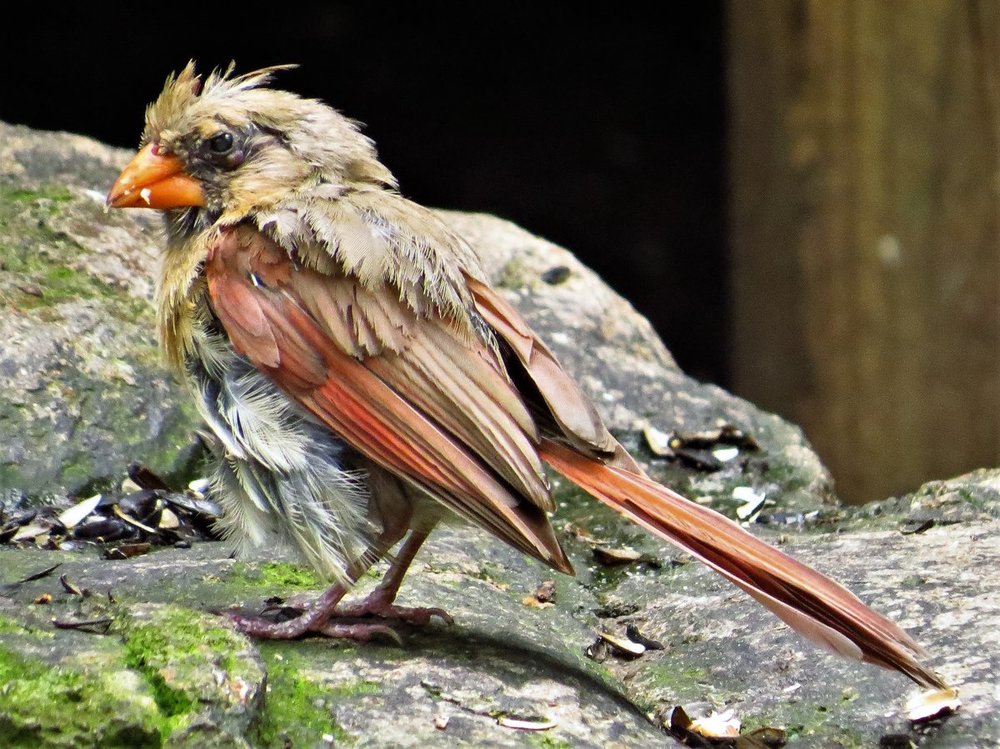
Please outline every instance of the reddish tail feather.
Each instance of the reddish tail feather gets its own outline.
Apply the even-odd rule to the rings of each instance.
[[[922,686],[946,688],[945,681],[915,660],[925,652],[899,626],[875,612],[839,584],[763,542],[724,516],[690,501],[643,476],[595,460],[547,439],[539,452],[551,466],[603,502],[652,532],[695,556],[751,595],[796,631],[814,643],[843,656],[898,670]]]

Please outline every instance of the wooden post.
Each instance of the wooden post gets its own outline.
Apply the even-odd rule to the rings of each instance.
[[[912,489],[921,482],[1000,462],[1000,2],[991,0],[731,0],[727,6],[730,59],[733,379],[736,392],[801,424],[837,480],[840,496],[849,501],[865,501]]]

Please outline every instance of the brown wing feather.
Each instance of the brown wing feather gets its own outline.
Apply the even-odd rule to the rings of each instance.
[[[535,496],[547,499],[541,471],[529,462],[515,472],[516,460],[497,451],[529,452],[538,463],[530,440],[518,423],[527,414],[502,418],[501,408],[490,406],[494,426],[506,434],[508,440],[490,446],[482,433],[467,427],[474,416],[467,403],[496,388],[498,404],[511,396],[498,365],[489,365],[484,347],[454,351],[466,359],[454,372],[492,373],[472,396],[461,388],[473,388],[472,377],[435,379],[449,365],[422,359],[440,340],[435,325],[447,330],[445,321],[417,320],[397,310],[386,314],[384,297],[379,304],[380,314],[397,322],[395,332],[380,333],[374,306],[358,303],[364,295],[347,284],[326,281],[315,269],[294,270],[286,252],[263,234],[246,226],[221,232],[209,253],[204,268],[211,306],[236,348],[293,398],[369,459],[414,483],[459,514],[484,527],[512,545],[564,572],[572,569],[553,533],[539,500],[528,502],[519,484],[536,481]],[[409,344],[401,353],[385,349],[386,343],[403,335]],[[466,418],[436,419],[434,413],[470,413]],[[407,321],[411,327],[403,331],[397,323]],[[337,292],[347,292],[350,299],[338,298]],[[521,472],[528,471],[535,479],[524,479]],[[331,289],[329,299],[321,291]]]
[[[401,303],[388,287],[367,290],[347,277],[328,277],[307,269],[283,282],[322,328],[343,351],[363,360],[370,370],[435,421],[466,443],[511,485],[544,511],[554,510],[541,461],[537,455],[536,445],[539,437],[534,421],[510,380],[491,345],[440,318],[421,317]]]
[[[560,365],[550,350],[513,307],[488,285],[472,277],[466,278],[478,312],[483,318],[510,347],[529,379],[538,390],[545,403],[545,407],[558,428],[558,437],[586,453],[600,456],[606,463],[642,474],[642,469],[608,431],[590,399],[582,392],[576,382]]]

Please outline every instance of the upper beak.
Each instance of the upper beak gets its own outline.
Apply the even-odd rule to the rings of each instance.
[[[121,173],[112,187],[106,201],[108,206],[117,208],[130,207],[144,207],[162,209],[205,206],[205,196],[199,182],[184,172],[181,160],[176,156],[157,153],[154,144],[149,144],[142,148]]]

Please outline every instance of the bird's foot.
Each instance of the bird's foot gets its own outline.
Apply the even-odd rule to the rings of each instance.
[[[399,606],[379,594],[381,592],[377,590],[357,603],[341,605],[337,607],[336,616],[346,618],[365,618],[376,617],[387,620],[391,620],[418,626],[427,626],[435,616],[448,625],[454,624],[454,618],[444,610],[436,607],[409,607]]]
[[[329,622],[329,616],[321,616],[322,612],[317,609],[302,610],[296,614],[296,609],[285,607],[279,611],[281,617],[294,616],[290,619],[284,618],[276,619],[265,615],[249,616],[229,611],[223,615],[237,631],[257,639],[289,640],[299,638],[311,632],[318,632]],[[274,608],[269,609],[273,614]]]
[[[283,640],[297,639],[310,634],[318,634],[333,638],[365,642],[380,638],[389,640],[397,644],[403,644],[400,636],[389,624],[366,622],[341,622],[332,617],[323,617],[321,622],[317,617],[310,616],[313,612],[306,612],[302,615],[287,621],[275,621],[262,617],[250,617],[237,614],[227,614],[228,620],[238,631],[256,639]]]
[[[432,607],[405,607],[396,605],[382,591],[376,590],[359,602],[332,606],[327,601],[317,601],[308,605],[287,605],[279,607],[271,607],[267,610],[289,618],[278,620],[261,616],[252,617],[232,612],[226,615],[234,627],[242,633],[257,639],[291,640],[312,634],[363,642],[382,637],[402,645],[400,634],[391,626],[393,622],[426,627],[435,616],[450,625],[454,619],[443,609]],[[383,621],[370,621],[373,617]]]

